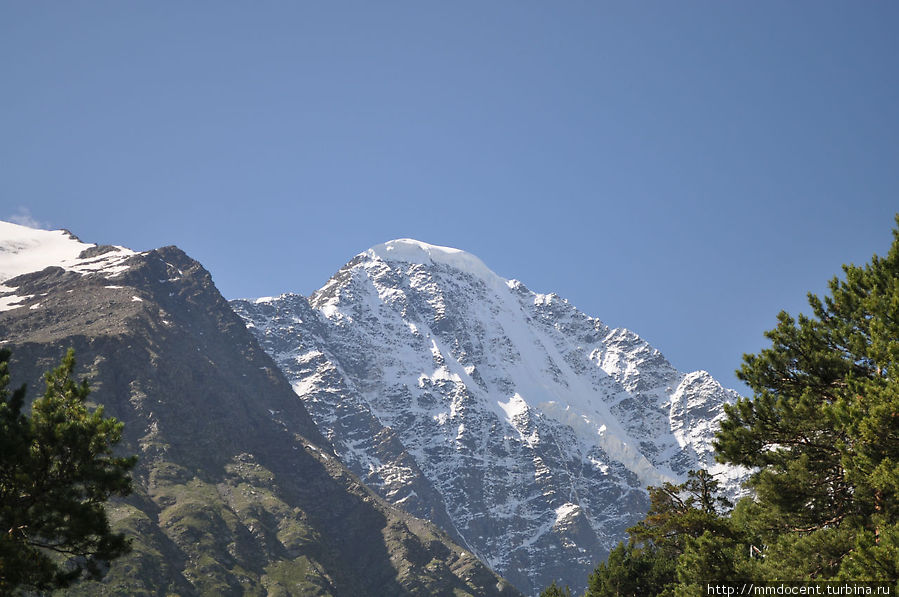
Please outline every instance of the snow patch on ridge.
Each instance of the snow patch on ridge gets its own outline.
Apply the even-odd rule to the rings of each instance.
[[[121,264],[128,258],[136,253],[123,247],[115,247],[106,253],[84,258],[79,257],[83,251],[97,245],[82,242],[64,230],[49,231],[31,228],[0,220],[0,283],[20,275],[41,270],[51,266],[58,266],[67,270],[83,274],[102,271],[113,275],[127,269]]]
[[[560,525],[567,521],[580,511],[580,507],[576,504],[566,502],[565,504],[555,509],[555,525]]]
[[[41,270],[49,266],[73,260],[88,246],[73,238],[63,230],[50,231],[34,229],[7,222],[0,222],[0,282],[22,274]]]
[[[35,295],[28,295],[20,296],[13,294],[12,295],[0,296],[0,312],[15,309],[24,306],[20,303],[23,303]]]

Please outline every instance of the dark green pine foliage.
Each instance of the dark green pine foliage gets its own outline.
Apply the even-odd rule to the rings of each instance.
[[[812,316],[780,314],[776,328],[766,333],[773,345],[756,355],[746,355],[739,376],[754,390],[754,396],[726,408],[726,418],[717,437],[716,448],[722,461],[757,468],[749,483],[756,499],[746,507],[746,525],[767,546],[765,562],[758,571],[773,579],[822,579],[895,580],[899,574],[899,381],[899,217],[892,246],[884,259],[875,255],[869,264],[843,266],[845,280],[832,279],[829,296],[808,295]]]
[[[735,534],[725,515],[733,505],[719,493],[719,484],[706,470],[690,471],[687,482],[679,485],[667,483],[660,487],[649,487],[651,506],[646,518],[627,531],[631,540],[626,544],[622,542],[611,552],[607,561],[599,565],[590,577],[586,597],[632,596],[636,597],[665,596],[674,595],[679,576],[678,563],[685,553],[690,553],[698,541],[714,538],[733,543]],[[731,573],[730,562],[724,563],[725,569],[721,571],[721,563],[701,560],[694,566],[704,565],[704,571],[717,575]]]
[[[101,578],[111,560],[127,552],[128,544],[124,536],[111,531],[103,505],[111,495],[128,495],[132,489],[129,472],[136,463],[135,457],[126,458],[113,455],[113,448],[120,441],[123,425],[114,419],[104,417],[102,406],[90,411],[85,402],[89,392],[87,381],[77,383],[71,378],[75,364],[73,351],[69,351],[58,368],[46,374],[46,393],[33,403],[31,416],[24,414],[25,386],[9,391],[9,350],[0,350],[0,595],[21,591],[43,591],[68,586],[80,578]]]
[[[660,487],[649,487],[650,499],[650,508],[646,518],[627,530],[633,541],[640,543],[651,543],[658,546],[669,546],[681,552],[688,537],[696,538],[708,531],[718,534],[725,534],[730,532],[726,519],[721,515],[731,509],[732,505],[725,497],[720,495],[720,484],[705,470],[689,471],[687,482],[679,485],[667,483]]]
[[[600,563],[589,578],[587,591],[584,597],[633,597],[671,595],[676,577],[676,563],[677,553],[651,545],[638,546],[632,543],[621,542],[611,551],[606,562]]]
[[[567,586],[563,589],[557,585],[554,580],[551,585],[545,589],[540,593],[539,597],[571,597],[571,589]]]

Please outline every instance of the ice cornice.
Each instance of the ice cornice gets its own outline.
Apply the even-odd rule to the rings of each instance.
[[[507,280],[499,276],[491,270],[477,257],[465,251],[449,247],[434,245],[413,239],[405,238],[392,240],[372,247],[363,254],[373,259],[378,259],[388,262],[397,262],[426,265],[439,264],[447,266],[487,281],[495,282],[505,285]]]

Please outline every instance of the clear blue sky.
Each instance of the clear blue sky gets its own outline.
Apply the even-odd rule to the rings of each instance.
[[[501,276],[518,278],[535,291],[558,293],[610,325],[628,327],[651,341],[681,370],[707,369],[730,386],[743,352],[757,351],[779,310],[804,311],[806,291],[821,291],[844,262],[862,263],[888,248],[899,191],[899,2],[799,2],[390,1],[386,2],[30,2],[0,2],[0,219],[31,219],[46,227],[67,227],[86,240],[145,249],[175,243],[204,263],[227,298],[313,291],[354,254],[389,239],[407,236],[476,253]]]

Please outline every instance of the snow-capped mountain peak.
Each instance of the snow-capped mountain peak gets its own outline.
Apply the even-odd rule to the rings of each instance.
[[[309,299],[294,294],[260,302],[233,301],[234,307],[289,378],[324,433],[350,468],[390,501],[438,523],[528,594],[558,579],[576,587],[648,507],[646,486],[684,479],[689,469],[704,468],[724,475],[725,485],[734,488],[737,475],[714,462],[711,440],[725,402],[737,397],[704,372],[680,373],[652,345],[626,329],[612,329],[554,294],[535,294],[519,282],[498,277],[480,259],[463,251],[403,238],[379,245],[356,256]]]

